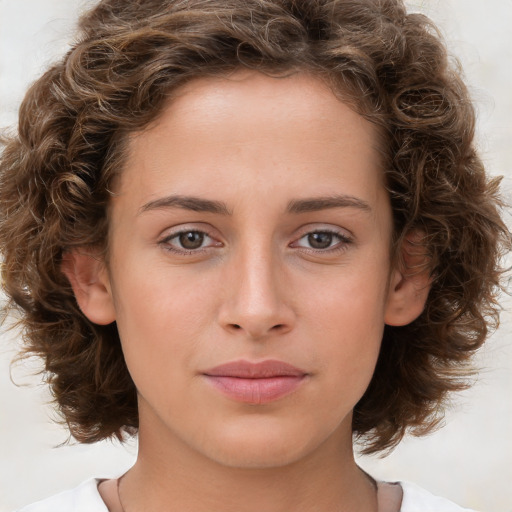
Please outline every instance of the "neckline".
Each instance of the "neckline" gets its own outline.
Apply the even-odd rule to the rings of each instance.
[[[401,506],[403,499],[403,490],[400,482],[385,482],[376,480],[365,472],[365,473],[375,487],[377,492],[377,500],[378,512],[400,512]],[[108,512],[125,512],[119,498],[118,489],[119,482],[123,475],[118,478],[110,479],[97,479],[97,489],[100,497],[103,501]]]

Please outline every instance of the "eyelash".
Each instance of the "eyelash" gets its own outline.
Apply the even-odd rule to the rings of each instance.
[[[354,240],[345,234],[335,230],[329,229],[318,229],[307,232],[290,244],[289,247],[296,248],[309,253],[320,254],[330,254],[345,251],[348,245],[352,244]],[[165,250],[181,255],[197,255],[207,250],[211,247],[218,247],[222,245],[220,241],[205,247],[201,246],[196,249],[176,248],[171,243],[172,240],[179,239],[180,236],[188,234],[198,234],[215,242],[214,238],[210,236],[207,232],[197,229],[185,229],[168,235],[158,242]],[[327,234],[339,240],[334,245],[324,249],[317,249],[310,247],[305,247],[298,245],[300,241],[314,234]]]

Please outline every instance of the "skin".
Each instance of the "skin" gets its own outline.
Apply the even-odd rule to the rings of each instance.
[[[188,511],[371,511],[377,508],[374,485],[356,466],[352,449],[351,412],[367,387],[375,367],[385,323],[401,326],[415,319],[422,310],[428,289],[420,273],[408,277],[390,264],[392,214],[380,164],[375,127],[339,100],[320,80],[302,73],[278,80],[253,72],[236,72],[231,78],[201,78],[184,86],[151,128],[131,137],[129,155],[111,206],[110,253],[108,267],[86,250],[71,253],[63,264],[84,314],[100,325],[116,320],[126,361],[138,391],[140,421],[138,461],[122,480],[121,493],[125,508],[131,511],[157,509]],[[275,358],[307,371],[307,376],[293,393],[268,404],[242,404],[221,394],[204,377],[205,370],[240,358],[255,362]],[[113,511],[120,508],[114,491],[106,486],[102,495]],[[215,201],[216,211],[202,204],[177,201],[176,196]],[[178,233],[186,233],[199,247],[185,250]]]

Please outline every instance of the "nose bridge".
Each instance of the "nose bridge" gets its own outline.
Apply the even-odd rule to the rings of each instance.
[[[253,240],[249,243],[243,242],[235,253],[230,265],[233,272],[229,273],[227,286],[228,292],[223,309],[222,322],[228,329],[242,330],[252,338],[259,338],[266,335],[271,331],[285,331],[291,327],[293,315],[286,298],[286,291],[283,287],[282,270],[279,255],[274,251],[271,242],[261,240],[257,243]]]
[[[241,270],[241,287],[239,300],[246,310],[255,312],[268,313],[276,308],[278,304],[277,293],[277,285],[274,266],[277,264],[276,259],[271,249],[260,248],[259,250],[247,250],[243,252]]]

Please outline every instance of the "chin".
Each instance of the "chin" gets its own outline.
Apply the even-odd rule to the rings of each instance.
[[[287,447],[280,447],[279,451],[273,450],[266,446],[264,451],[260,446],[250,446],[246,445],[235,450],[225,449],[225,448],[218,450],[214,453],[212,458],[220,465],[232,468],[252,470],[278,468],[290,465],[303,458],[304,454],[299,450]]]
[[[314,451],[323,440],[323,436],[308,435],[307,430],[297,425],[292,429],[286,429],[281,425],[260,425],[259,428],[224,428],[216,439],[210,439],[202,450],[209,458],[224,466],[242,469],[267,469],[287,466],[307,456]]]

